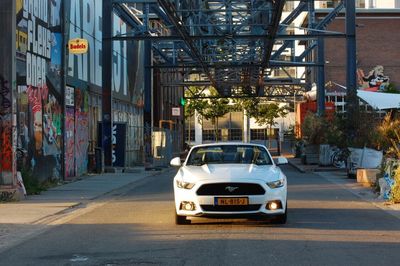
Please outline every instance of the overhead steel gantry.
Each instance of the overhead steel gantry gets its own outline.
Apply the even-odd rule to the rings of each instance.
[[[338,38],[347,37],[343,32],[326,32],[326,27],[344,7],[344,1],[338,1],[337,7],[333,9],[320,21],[315,20],[314,0],[287,1],[281,0],[113,0],[114,11],[132,26],[132,33],[113,36],[113,40],[142,40],[151,41],[154,61],[147,67],[169,70],[178,70],[185,75],[182,80],[168,85],[173,86],[177,84],[197,84],[191,78],[193,73],[201,74],[200,83],[214,86],[222,96],[228,96],[244,94],[256,96],[293,95],[296,90],[304,91],[311,87],[310,82],[306,83],[306,77],[295,77],[289,69],[300,67],[317,69],[322,67],[324,62],[316,56],[319,40],[330,37]],[[308,20],[308,26],[299,34],[293,34],[293,21],[305,13]],[[294,50],[296,41],[304,41],[308,45],[303,53],[296,56]],[[286,17],[282,18],[285,2],[295,2],[295,9],[285,13]],[[276,77],[273,72],[278,69],[285,75]]]
[[[111,135],[112,115],[111,82],[112,78],[111,63],[112,48],[111,41],[136,40],[144,40],[144,51],[145,65],[148,69],[155,68],[162,70],[182,73],[182,79],[161,86],[171,86],[179,88],[194,86],[214,86],[222,97],[267,97],[271,99],[278,97],[282,100],[291,99],[310,88],[312,82],[317,82],[318,111],[323,114],[324,106],[325,81],[324,74],[324,38],[346,38],[347,48],[347,91],[349,124],[354,126],[357,116],[352,114],[357,112],[356,73],[355,8],[355,0],[337,0],[335,8],[327,10],[326,16],[317,20],[313,0],[146,0],[103,0],[103,70],[103,110],[102,139],[106,165],[111,165]],[[144,120],[144,135],[151,140],[151,118],[152,82],[151,71],[145,71]],[[128,34],[112,36],[112,12],[116,13],[133,29]],[[346,9],[346,33],[326,31],[326,27],[344,8]],[[301,16],[304,22],[297,34],[293,34],[294,21]],[[301,67],[306,68],[305,75],[292,74],[291,69]],[[305,45],[304,53],[298,54],[295,50],[300,41]],[[285,3],[295,2],[293,10],[286,10],[283,18]],[[286,75],[276,75],[277,69]],[[199,78],[193,78],[193,74],[197,74]]]

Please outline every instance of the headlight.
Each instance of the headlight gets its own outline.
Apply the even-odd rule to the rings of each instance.
[[[271,188],[273,189],[283,187],[285,182],[284,179],[280,179],[275,181],[269,182],[267,182],[267,185]]]
[[[176,183],[178,188],[189,189],[193,188],[195,184],[193,183],[185,182],[180,180],[176,180]]]

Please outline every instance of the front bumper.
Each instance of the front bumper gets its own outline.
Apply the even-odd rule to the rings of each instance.
[[[262,216],[272,216],[284,214],[286,210],[287,192],[286,183],[284,187],[273,189],[269,188],[266,184],[261,183],[257,180],[245,182],[258,184],[264,188],[265,192],[263,195],[212,195],[200,196],[195,193],[203,184],[210,184],[206,181],[197,183],[192,189],[182,189],[177,187],[175,182],[174,184],[175,204],[177,214],[182,216],[203,217],[230,218],[246,218]],[[243,197],[248,198],[248,205],[237,205],[219,206],[215,204],[215,198],[241,198]],[[182,202],[189,202],[194,204],[195,208],[194,210],[186,210],[182,209]],[[269,210],[267,204],[273,201],[279,203],[279,208],[275,210]]]

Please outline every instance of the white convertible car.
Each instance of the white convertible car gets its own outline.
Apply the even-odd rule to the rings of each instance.
[[[287,163],[287,158],[279,157],[275,163],[266,147],[262,145],[238,143],[217,143],[194,146],[189,152],[186,159],[182,164],[179,156],[171,160],[171,165],[180,167],[174,179],[174,190],[177,224],[187,224],[191,222],[187,217],[247,218],[255,216],[273,216],[275,223],[286,223],[287,213],[287,182],[286,177],[277,165]]]

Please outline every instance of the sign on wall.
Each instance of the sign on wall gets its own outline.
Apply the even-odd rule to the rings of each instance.
[[[68,41],[68,49],[70,53],[75,54],[82,54],[87,53],[88,49],[88,41],[85,39],[77,38],[75,38]]]
[[[179,117],[181,114],[181,108],[179,107],[173,107],[172,110],[172,116]]]
[[[66,86],[65,93],[65,102],[66,106],[74,107],[74,88],[69,86]]]
[[[113,123],[111,139],[112,151],[112,166],[123,167],[125,166],[126,139],[126,123],[121,123],[115,122]],[[109,139],[104,140],[103,139],[102,136],[102,122],[99,122],[98,127],[98,146],[101,146],[101,142],[103,140],[104,144],[106,146]],[[104,124],[108,126],[108,123]]]

